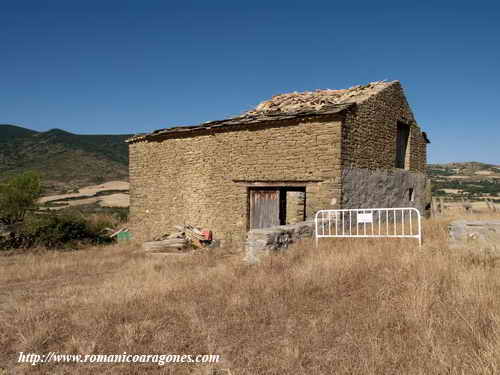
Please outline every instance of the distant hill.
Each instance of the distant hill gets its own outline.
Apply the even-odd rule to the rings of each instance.
[[[39,132],[14,125],[0,124],[0,179],[27,170],[35,170],[42,174],[46,188],[50,191],[61,192],[80,187],[113,180],[128,180],[128,147],[124,141],[132,135],[77,135],[58,129],[54,129],[44,132]]]
[[[480,200],[486,198],[497,200],[500,196],[500,165],[496,165],[477,162],[463,162],[459,163],[433,164],[427,165],[427,172],[432,181],[433,190],[433,194],[437,196],[443,196],[452,200],[460,200],[463,198],[474,200]]]
[[[479,162],[473,161],[469,162],[453,162],[442,164],[429,164],[427,169],[443,170],[452,169],[466,173],[472,173],[476,171],[487,170],[495,170],[500,168],[500,165],[496,165]]]
[[[0,143],[16,138],[28,137],[37,134],[37,132],[36,131],[17,126],[13,125],[4,124],[0,124]]]

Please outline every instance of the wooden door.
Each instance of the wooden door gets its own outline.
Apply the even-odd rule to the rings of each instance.
[[[280,193],[278,189],[257,189],[253,190],[250,190],[250,229],[257,229],[270,227],[280,225]]]

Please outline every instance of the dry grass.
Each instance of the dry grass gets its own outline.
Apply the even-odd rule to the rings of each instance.
[[[153,259],[136,252],[133,245],[97,248],[71,253],[52,252],[39,255],[20,255],[0,258],[0,366],[8,373],[87,374],[91,373],[124,374],[156,373],[177,374],[209,374],[210,367],[189,365],[148,365],[98,364],[75,365],[69,364],[21,365],[15,363],[18,351],[46,353],[50,351],[74,353],[218,353],[225,359],[218,368],[230,368],[234,374],[500,374],[500,272],[494,260],[474,259],[447,249],[446,219],[425,222],[425,246],[420,250],[414,240],[324,240],[318,250],[307,242],[281,255],[268,257],[259,265],[247,265],[241,262],[241,256],[224,256],[224,249],[209,254],[171,259]]]

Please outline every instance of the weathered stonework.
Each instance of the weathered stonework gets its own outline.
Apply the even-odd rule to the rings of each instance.
[[[341,103],[331,111],[303,112],[299,115],[287,114],[245,118],[245,121],[213,122],[214,126],[169,129],[129,139],[130,171],[130,213],[132,230],[147,239],[170,230],[175,225],[184,223],[212,229],[216,238],[244,242],[249,226],[249,189],[256,187],[275,187],[290,186],[303,189],[306,193],[287,192],[286,223],[293,223],[312,218],[317,210],[382,204],[401,205],[409,188],[414,189],[415,207],[422,208],[421,197],[425,188],[426,140],[414,119],[398,81],[377,85],[373,93],[348,103]],[[398,121],[410,126],[410,134],[407,147],[405,169],[395,169],[396,151],[396,130]]]
[[[309,238],[314,235],[315,227],[315,222],[311,220],[292,224],[279,226],[263,229],[257,229],[249,231],[247,237],[245,244],[246,254],[246,260],[250,263],[258,262],[260,254],[266,254],[272,251],[285,249],[290,245],[295,243],[305,238]]]
[[[396,145],[396,131],[397,123],[400,122],[410,126],[410,135],[406,155],[405,169],[425,173],[426,159],[426,146],[427,142],[416,122],[404,95],[402,88],[398,81],[377,94],[360,103],[352,110],[348,112],[343,123],[342,144],[342,168],[390,169],[395,169]]]
[[[173,225],[186,223],[211,229],[218,238],[242,241],[248,228],[248,190],[249,186],[282,185],[293,185],[305,187],[307,198],[306,212],[311,212],[330,206],[331,197],[340,198],[340,144],[341,122],[337,119],[328,117],[320,121],[306,119],[263,124],[263,126],[249,128],[244,126],[201,133],[194,136],[177,136],[131,143],[130,148],[130,193],[132,226],[147,232],[145,237],[151,237],[169,230]]]
[[[397,82],[364,101],[353,110],[347,113],[343,126],[342,143],[342,208],[377,208],[400,207],[416,207],[424,214],[427,198],[425,192],[427,180],[425,173],[427,140],[417,124],[413,114],[407,102],[401,84]],[[405,169],[395,168],[396,148],[396,131],[398,122],[405,124],[411,127],[405,156]]]
[[[286,222],[290,224],[294,224],[303,221],[305,217],[305,192],[295,191],[288,191],[287,194],[287,198],[286,203],[287,201],[286,214]]]
[[[426,200],[426,176],[418,172],[412,172],[398,169],[390,170],[373,170],[361,168],[345,168],[342,175],[343,187],[343,193],[342,208],[380,208],[403,207],[415,207],[422,213],[424,212]]]

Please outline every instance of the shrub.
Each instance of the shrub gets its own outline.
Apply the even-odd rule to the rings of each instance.
[[[74,245],[78,243],[85,243],[100,244],[112,241],[95,230],[83,217],[72,214],[64,213],[66,214],[59,214],[39,215],[31,217],[26,222],[20,234],[26,239],[24,247],[35,246],[42,246],[48,248],[62,248]]]
[[[115,207],[113,208],[112,209],[113,215],[119,222],[124,223],[128,221],[129,213],[129,208],[127,207]]]
[[[0,185],[0,222],[9,225],[21,222],[23,221],[28,211],[33,210],[36,206],[36,201],[40,196],[42,189],[39,175],[33,172],[26,172],[8,179]]]
[[[96,213],[89,216],[88,215],[87,222],[90,230],[95,233],[102,233],[106,232],[106,229],[111,228],[115,228],[119,224],[119,220],[116,219],[113,214],[100,213]]]

